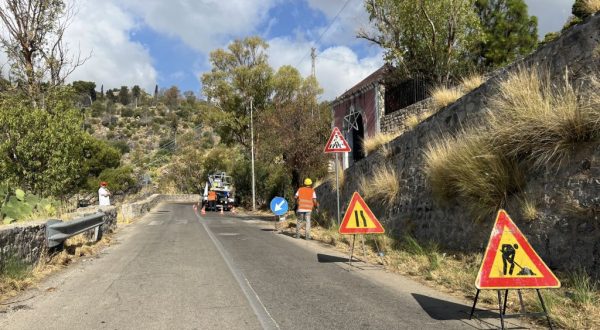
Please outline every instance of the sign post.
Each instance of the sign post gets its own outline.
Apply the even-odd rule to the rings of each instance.
[[[475,284],[477,290],[470,316],[471,319],[474,313],[480,290],[485,289],[497,290],[501,328],[504,329],[504,318],[506,314],[507,298],[509,289],[517,289],[521,307],[522,314],[526,314],[521,295],[521,289],[535,289],[548,322],[549,328],[553,328],[539,288],[560,288],[560,282],[535,251],[522,233],[510,218],[506,211],[501,209],[498,213],[496,219]],[[504,304],[502,303],[501,290],[505,290],[504,297]]]
[[[326,144],[324,151],[326,153],[336,153],[335,163],[336,179],[337,210],[337,221],[338,227],[340,224],[340,208],[339,185],[339,162],[340,164],[338,153],[350,152],[351,149],[348,143],[343,136],[343,135],[337,127],[334,128]]]

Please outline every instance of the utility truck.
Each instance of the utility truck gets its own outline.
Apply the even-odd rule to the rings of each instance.
[[[207,211],[230,211],[235,202],[233,181],[231,176],[229,176],[224,172],[218,172],[207,176],[209,180],[205,184],[202,196],[202,204]]]

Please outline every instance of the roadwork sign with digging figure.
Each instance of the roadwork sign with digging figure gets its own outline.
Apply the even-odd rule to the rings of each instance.
[[[560,282],[535,251],[522,233],[511,219],[505,210],[500,209],[498,213],[475,284],[477,291],[471,314],[473,316],[480,290],[485,289],[491,289],[498,290],[498,301],[502,328],[504,328],[504,318],[506,310],[506,302],[509,289],[517,289],[521,306],[521,313],[516,315],[533,314],[526,313],[522,300],[521,289],[536,289],[539,298],[550,328],[552,328],[551,322],[548,316],[543,299],[539,291],[540,288],[560,288]],[[504,306],[502,306],[501,289],[505,289]]]

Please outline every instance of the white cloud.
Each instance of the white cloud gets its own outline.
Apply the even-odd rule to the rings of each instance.
[[[91,53],[91,57],[69,77],[69,81],[78,80],[95,81],[98,87],[103,84],[105,89],[119,87],[123,85],[139,85],[148,91],[153,90],[157,75],[152,63],[152,59],[148,51],[140,44],[130,40],[130,33],[136,29],[135,21],[131,16],[114,4],[108,1],[77,1],[76,6],[78,11],[67,31],[65,37],[66,42],[68,42],[72,54],[80,50],[83,57]]]
[[[322,99],[327,100],[331,100],[338,96],[372,73],[383,65],[382,54],[379,53],[371,57],[367,57],[360,59],[353,50],[345,46],[328,47],[317,54],[315,69],[317,78],[324,91]],[[277,38],[269,40],[269,57],[271,66],[277,69],[284,65],[291,65],[297,68],[303,76],[309,75],[311,70],[311,59],[309,54],[312,44],[308,42],[298,42],[285,38]]]
[[[134,0],[124,0],[120,3],[140,16],[148,26],[158,32],[177,37],[191,47],[202,52],[206,53],[228,42],[232,36],[239,37],[252,34],[260,24],[268,19],[268,12],[279,0],[181,0],[177,1],[149,0],[144,1]]]

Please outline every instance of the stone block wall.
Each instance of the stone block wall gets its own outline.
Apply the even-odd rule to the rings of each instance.
[[[340,198],[342,213],[355,190],[360,192],[359,181],[362,176],[370,176],[378,166],[393,166],[399,173],[401,191],[398,202],[388,208],[376,201],[368,201],[369,205],[391,235],[398,237],[409,234],[422,241],[435,241],[450,250],[473,252],[483,252],[489,238],[493,223],[493,219],[479,223],[470,218],[464,209],[464,205],[440,205],[433,197],[424,172],[424,155],[427,145],[449,135],[457,134],[466,127],[477,127],[488,110],[487,98],[495,93],[499,81],[506,77],[507,73],[521,66],[542,68],[548,70],[553,79],[564,79],[566,69],[573,78],[600,72],[600,59],[596,56],[600,45],[600,15],[596,15],[583,24],[566,31],[559,39],[542,47],[524,60],[496,73],[488,82],[463,97],[455,103],[433,115],[411,130],[406,132],[390,143],[392,153],[387,158],[376,152],[346,170],[345,179]],[[510,200],[506,209],[543,259],[553,268],[564,269],[583,267],[596,277],[600,277],[600,148],[597,143],[577,149],[571,161],[557,173],[533,175],[528,178],[525,194],[533,197],[540,212],[540,218],[530,222],[524,221],[516,197]],[[325,184],[316,189],[322,209],[332,216],[336,211],[336,194],[331,184]]]
[[[381,119],[380,129],[382,133],[404,133],[411,128],[405,123],[409,117],[414,116],[420,117],[431,109],[431,99],[426,99],[421,101],[404,108],[396,111],[390,114],[384,115]]]

